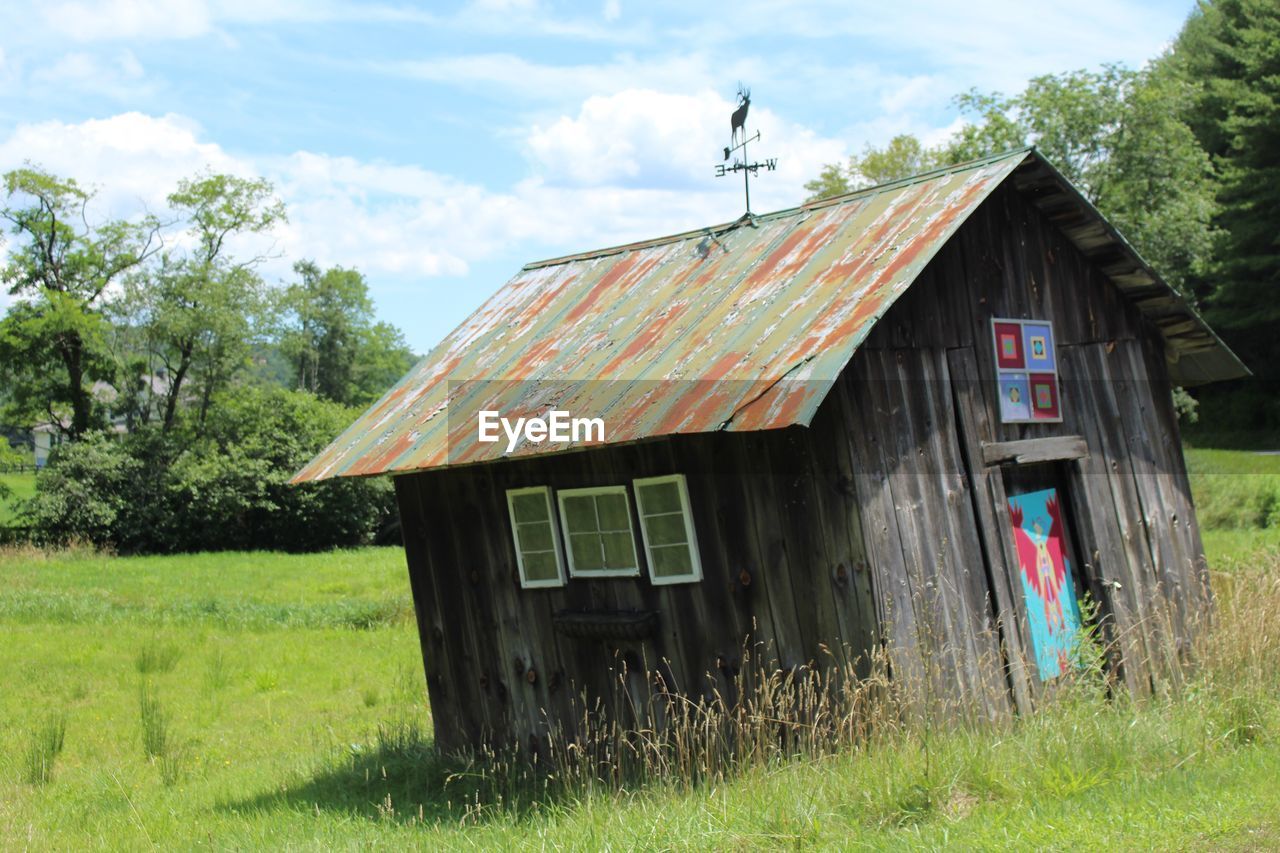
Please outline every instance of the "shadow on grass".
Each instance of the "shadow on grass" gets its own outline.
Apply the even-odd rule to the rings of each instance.
[[[528,818],[565,799],[564,793],[546,778],[531,771],[524,764],[492,756],[473,758],[441,755],[416,724],[381,727],[374,745],[353,745],[347,755],[331,762],[308,779],[245,799],[220,803],[220,810],[236,813],[282,810],[338,813],[406,824],[449,822],[486,822],[500,818],[508,821]]]

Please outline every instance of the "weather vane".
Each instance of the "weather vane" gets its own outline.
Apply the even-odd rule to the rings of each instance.
[[[723,149],[725,163],[733,156],[732,166],[716,165],[716,176],[720,177],[739,172],[743,173],[746,204],[746,217],[751,217],[749,180],[750,176],[758,174],[761,168],[771,172],[776,169],[777,158],[770,158],[760,162],[750,162],[747,156],[747,143],[760,140],[760,132],[748,137],[745,125],[750,103],[750,89],[739,84],[737,96],[739,105],[731,115],[731,145]]]

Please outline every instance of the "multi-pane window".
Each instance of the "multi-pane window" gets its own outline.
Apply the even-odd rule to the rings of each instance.
[[[516,549],[521,586],[527,588],[562,586],[565,582],[560,542],[556,534],[550,490],[547,486],[507,490],[507,498]]]
[[[698,581],[702,577],[685,478],[682,474],[633,480],[651,580],[655,585]]]
[[[624,485],[594,488],[562,490],[557,492],[561,525],[564,533],[571,576],[635,576],[639,574],[639,563],[635,547],[627,491]]]

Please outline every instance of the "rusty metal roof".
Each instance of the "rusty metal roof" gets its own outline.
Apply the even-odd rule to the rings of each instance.
[[[605,443],[619,444],[670,434],[779,428],[811,421],[829,388],[874,325],[970,214],[1022,163],[1045,161],[1027,149],[738,223],[528,265],[438,345],[416,367],[297,475],[295,481],[404,472],[504,458],[507,444],[477,441],[477,413],[488,408],[511,418],[545,413],[552,408],[605,421]],[[522,444],[512,455],[555,452],[564,445]]]

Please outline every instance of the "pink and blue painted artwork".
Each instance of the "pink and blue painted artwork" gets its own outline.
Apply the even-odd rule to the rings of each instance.
[[[1057,677],[1069,668],[1081,625],[1081,616],[1074,588],[1070,563],[1066,555],[1066,536],[1056,489],[1048,489],[1008,498],[1009,508],[1032,641],[1040,679],[1046,681]]]

